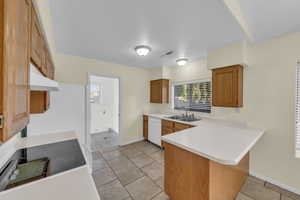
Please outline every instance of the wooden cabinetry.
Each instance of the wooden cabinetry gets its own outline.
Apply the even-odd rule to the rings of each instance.
[[[148,140],[148,116],[145,116],[144,114],[143,119],[143,135],[144,139]]]
[[[43,75],[50,79],[54,79],[54,67],[50,52],[45,35],[43,34],[36,10],[34,6],[32,6],[32,13],[31,18],[32,22],[31,27],[31,61],[39,70]],[[30,97],[31,101],[30,106],[30,113],[32,114],[43,113],[49,109],[50,103],[50,92],[44,91],[31,91]]]
[[[160,104],[169,103],[169,80],[165,79],[157,79],[159,80],[154,80],[150,81],[150,103],[158,103]]]
[[[43,68],[45,55],[44,44],[43,34],[42,34],[39,21],[34,7],[32,5],[32,12],[31,35],[31,60],[37,68],[39,68],[41,72],[45,73],[45,69]]]
[[[49,109],[50,105],[50,97],[49,92],[45,91],[31,91],[30,94],[30,113],[33,114],[37,114],[46,112]]]
[[[193,126],[186,124],[175,122],[167,120],[162,120],[162,131],[161,129],[162,136],[165,135],[166,135],[179,131],[194,127],[195,126]],[[164,147],[164,142],[162,142],[162,146]]]
[[[247,177],[249,169],[249,153],[241,160],[239,164],[235,166],[225,165],[218,163],[168,143],[165,143],[165,179],[164,185],[166,194],[173,200],[181,200],[185,199],[192,200],[231,200],[235,199]]]
[[[212,104],[213,106],[222,107],[242,107],[243,105],[243,66],[239,65],[233,65],[235,66],[230,66],[221,68],[213,69],[212,78],[212,87],[213,85],[212,94]]]
[[[0,138],[0,142],[4,142],[23,129],[29,123],[29,83],[30,33],[31,9],[31,2],[28,0],[0,0],[0,74],[1,78],[0,85],[0,113],[1,117]]]

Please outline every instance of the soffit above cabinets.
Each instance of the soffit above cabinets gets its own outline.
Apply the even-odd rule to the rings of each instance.
[[[80,56],[137,67],[159,67],[163,65],[176,65],[176,59],[183,57],[187,57],[191,61],[205,57],[207,50],[221,47],[225,45],[243,40],[245,36],[238,23],[221,0],[167,0],[159,1],[137,0],[126,1],[112,0],[107,1],[103,0],[92,0],[88,1],[76,0],[72,0],[71,4],[69,0],[51,0],[50,3],[52,20],[55,39],[55,45],[58,51],[62,53],[76,56]],[[138,57],[133,49],[137,45],[149,45],[152,49],[151,53],[147,56],[143,57]],[[175,52],[171,55],[167,56],[161,56],[171,50]]]

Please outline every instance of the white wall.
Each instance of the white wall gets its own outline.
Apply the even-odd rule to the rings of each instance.
[[[88,71],[99,75],[114,76],[119,77],[120,81],[120,132],[120,142],[123,144],[140,139],[142,139],[142,116],[149,108],[149,87],[148,85],[151,74],[149,70],[110,63],[97,60],[74,56],[70,56],[61,54],[56,54],[56,79],[60,82],[81,84],[83,86],[87,84]]]
[[[97,133],[110,130],[111,128],[115,132],[119,132],[119,127],[118,123],[119,119],[118,114],[119,116],[119,80],[116,78],[112,78],[97,76],[90,76],[90,84],[93,85],[93,84],[100,85],[101,91],[100,97],[98,101],[91,103],[91,133]]]
[[[81,144],[84,144],[85,136],[85,89],[83,85],[73,84],[66,84],[60,83],[60,91],[50,93],[50,108],[47,112],[40,114],[30,114],[30,122],[28,126],[28,136],[70,131],[74,131],[78,134]]]

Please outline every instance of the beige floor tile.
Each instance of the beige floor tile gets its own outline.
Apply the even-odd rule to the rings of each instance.
[[[92,152],[92,159],[94,160],[98,159],[102,159],[102,155],[100,151],[96,151]]]
[[[265,183],[266,182],[262,180],[250,175],[251,176],[248,176],[247,180],[254,182],[260,185],[264,185]]]
[[[154,145],[147,145],[139,149],[141,150],[141,151],[148,155],[150,155],[161,150],[160,148]]]
[[[256,200],[280,200],[280,195],[279,193],[269,189],[265,187],[254,182],[250,181],[249,182],[248,179],[242,188],[241,192],[250,197]]]
[[[144,176],[144,175],[139,169],[134,166],[130,169],[131,170],[127,169],[116,171],[115,172],[121,183],[121,184],[125,186],[126,185],[131,183]]]
[[[104,158],[104,159],[108,160],[112,160],[121,156],[122,156],[121,152],[119,150],[116,150],[108,152],[102,154],[102,155]]]
[[[164,151],[161,150],[152,154],[150,154],[151,159],[152,158],[159,163],[164,163]]]
[[[143,153],[139,155],[138,156],[131,159],[132,163],[133,161],[134,163],[137,167],[141,168],[152,163],[153,162],[155,161],[150,157],[147,155]]]
[[[112,160],[108,160],[108,163],[114,171],[120,171],[125,169],[129,170],[131,168],[136,166],[128,159],[128,158],[124,156],[119,156],[121,157],[118,157]]]
[[[292,199],[296,200],[300,200],[300,195],[294,193],[286,190],[275,185],[270,183],[266,182],[265,187],[270,189],[274,191],[276,191],[282,194],[283,196],[292,198]]]
[[[108,166],[105,160],[103,159],[96,159],[92,161],[92,170],[94,171],[104,168],[108,167]]]
[[[154,197],[152,200],[170,200],[170,198],[163,192],[161,192],[161,193]]]
[[[122,154],[128,157],[129,158],[133,158],[137,156],[142,154],[143,153],[135,148],[126,148],[128,149],[121,150],[121,154]]]
[[[147,177],[143,177],[132,183],[126,186],[126,188],[133,198],[135,200],[149,200],[153,198],[156,195],[161,192],[161,190],[157,185],[153,183],[151,179]]]
[[[97,187],[99,187],[112,181],[117,179],[117,178],[111,169],[107,167],[108,168],[104,168],[94,171],[92,174],[93,178]]]
[[[153,162],[153,163],[142,168],[142,171],[153,180],[156,180],[162,177],[163,177],[164,173],[163,174],[163,169],[162,165],[156,162]]]
[[[285,196],[283,196],[282,195],[281,200],[296,200],[289,197]]]
[[[164,177],[165,176],[161,177],[156,180],[155,181],[155,182],[158,186],[164,190]]]
[[[236,198],[236,200],[254,200],[254,199],[245,195],[241,193],[239,193]]]
[[[133,144],[135,148],[139,149],[145,146],[150,145],[150,143],[146,141],[139,141],[141,142],[137,142]]]
[[[99,192],[100,194],[101,200],[123,200],[128,197],[129,197],[129,195],[125,188],[124,188],[118,180],[116,180],[103,186],[99,188]]]
[[[110,152],[111,151],[115,151],[120,149],[119,146],[113,146],[109,147],[103,147],[99,148],[99,151],[102,153]]]

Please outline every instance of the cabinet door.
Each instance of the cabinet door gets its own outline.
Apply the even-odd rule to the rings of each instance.
[[[143,116],[143,135],[144,139],[146,139],[147,141],[148,137],[148,116]]]
[[[150,102],[153,103],[160,103],[162,102],[161,97],[162,99],[162,82],[159,80],[153,80],[155,81],[151,81],[150,86]]]
[[[43,113],[49,109],[50,103],[50,92],[46,91],[31,91],[30,94],[30,113],[32,114],[36,114]]]
[[[31,59],[36,66],[42,71],[42,67],[44,63],[44,45],[43,36],[40,27],[37,15],[35,11],[34,7],[32,7],[32,15],[31,34]]]
[[[176,122],[174,125],[174,129],[176,131],[174,132],[183,130],[193,127],[190,125],[179,123]]]
[[[0,129],[1,143],[7,140],[15,134],[21,131],[28,124],[29,120],[29,58],[30,28],[31,8],[31,4],[29,0],[5,0],[1,2],[4,3],[5,14],[4,19],[4,43],[3,41],[4,50],[2,62],[2,68],[1,73],[3,82],[0,84],[1,92],[1,108],[0,112],[4,115],[4,124],[2,129]]]
[[[226,107],[240,107],[242,106],[243,94],[243,67],[240,65],[237,65],[233,66],[215,69],[213,70],[212,81],[213,88],[212,93],[212,102],[213,106]]]

